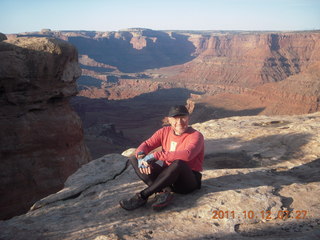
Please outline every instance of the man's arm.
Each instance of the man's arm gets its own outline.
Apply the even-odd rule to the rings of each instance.
[[[164,128],[162,128],[157,131],[148,139],[142,143],[140,145],[137,149],[136,152],[136,156],[138,159],[138,155],[142,155],[142,154],[146,155],[153,150],[161,146],[162,141],[161,141],[163,136]]]

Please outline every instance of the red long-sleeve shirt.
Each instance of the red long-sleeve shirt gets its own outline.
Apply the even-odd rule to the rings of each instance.
[[[143,151],[146,154],[159,147],[162,147],[162,151],[154,153],[154,157],[158,160],[161,160],[165,162],[165,164],[169,165],[175,160],[181,160],[185,161],[192,170],[197,171],[202,171],[202,167],[204,156],[204,138],[202,134],[191,127],[188,128],[186,132],[181,135],[175,135],[173,130],[171,126],[167,126],[160,129],[152,135],[149,139],[145,141],[137,148],[136,153]]]

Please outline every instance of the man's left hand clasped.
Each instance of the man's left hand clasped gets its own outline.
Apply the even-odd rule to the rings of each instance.
[[[144,156],[145,157],[142,157],[138,159],[138,165],[140,172],[145,174],[149,174],[151,173],[151,169],[149,163],[151,163],[151,161],[155,160],[154,156],[153,154],[149,154],[145,156],[145,155],[143,154],[139,154],[138,157],[140,156]]]

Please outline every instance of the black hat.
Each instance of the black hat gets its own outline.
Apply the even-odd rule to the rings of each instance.
[[[186,107],[182,105],[174,105],[176,106],[172,106],[169,111],[168,116],[169,117],[185,116],[189,115],[189,113]]]

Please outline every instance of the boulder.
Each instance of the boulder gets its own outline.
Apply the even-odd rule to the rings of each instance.
[[[82,124],[78,116],[69,105],[69,98],[77,93],[75,81],[82,73],[78,63],[77,50],[70,44],[58,39],[23,37],[0,42],[0,102],[1,106],[0,115],[0,157],[1,179],[0,193],[1,197],[0,204],[0,219],[5,219],[27,211],[34,202],[62,188],[65,180],[83,164],[91,160],[89,153],[83,141],[83,133]]]
[[[0,42],[6,40],[7,40],[7,38],[5,34],[1,33],[0,34]]]

